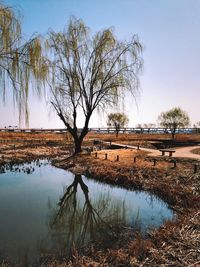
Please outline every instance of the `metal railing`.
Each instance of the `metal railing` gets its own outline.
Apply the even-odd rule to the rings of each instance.
[[[22,128],[15,128],[9,127],[7,128],[0,128],[0,132],[4,132],[33,133],[44,133],[42,132],[49,133],[64,133],[68,132],[66,128],[60,129],[53,129],[33,128],[26,129],[26,128],[20,129]],[[137,128],[127,127],[125,128],[121,128],[119,132],[120,133],[126,133],[145,134],[169,134],[171,133],[170,129],[162,128]],[[200,134],[200,128],[180,128],[176,130],[176,133],[197,134]],[[100,133],[116,133],[116,132],[115,128],[108,128],[104,127],[106,128],[89,128],[90,133],[91,132]],[[81,131],[81,129],[78,130]]]

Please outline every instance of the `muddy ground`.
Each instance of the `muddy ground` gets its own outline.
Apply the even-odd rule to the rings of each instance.
[[[200,266],[200,166],[194,173],[194,165],[198,161],[190,159],[177,159],[176,168],[169,157],[157,157],[156,165],[154,166],[154,158],[150,157],[144,152],[132,149],[102,150],[97,152],[87,153],[85,152],[78,156],[74,157],[70,157],[72,150],[69,137],[65,134],[22,134],[18,137],[14,132],[8,135],[0,133],[0,165],[2,166],[8,162],[17,162],[30,161],[37,158],[52,158],[54,165],[65,169],[69,169],[75,173],[85,174],[95,179],[129,188],[146,190],[155,194],[167,202],[174,211],[176,215],[174,221],[165,223],[160,229],[151,232],[143,239],[139,233],[133,240],[123,238],[121,242],[113,243],[113,246],[105,249],[94,246],[88,247],[84,255],[78,252],[74,249],[73,257],[69,261],[60,259],[43,264],[43,266],[191,266]],[[117,140],[118,141],[140,142],[142,144],[152,145],[151,141],[158,142],[171,137],[164,136],[150,135],[121,135]],[[100,139],[116,141],[116,135],[101,135],[89,134],[84,146],[93,147],[93,139]],[[200,136],[181,135],[179,140],[186,143],[200,140]],[[104,158],[107,153],[107,159]],[[7,266],[5,262],[3,266]]]

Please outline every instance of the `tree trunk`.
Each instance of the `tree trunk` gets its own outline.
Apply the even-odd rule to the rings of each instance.
[[[58,113],[58,115],[64,123],[67,128],[67,129],[73,138],[74,140],[74,154],[77,154],[81,152],[82,150],[81,148],[84,137],[87,135],[88,131],[88,126],[90,118],[92,113],[90,112],[87,116],[85,122],[85,124],[82,131],[80,135],[79,136],[78,131],[76,125],[76,114],[74,111],[74,128],[69,125],[70,124],[66,122],[64,117],[62,113]]]
[[[174,142],[176,132],[176,128],[173,128],[172,131],[172,139]]]
[[[116,139],[118,136],[119,132],[120,131],[116,130]]]
[[[80,136],[77,136],[77,131],[75,136],[74,138],[75,150],[74,154],[77,154],[81,152],[82,150],[81,148],[84,137],[87,135],[88,131],[88,126],[90,118],[92,113],[89,113],[86,117],[85,124],[81,133]]]
[[[83,139],[79,137],[80,138],[75,139],[74,142],[75,149],[74,154],[77,154],[81,152],[83,150],[81,148]]]

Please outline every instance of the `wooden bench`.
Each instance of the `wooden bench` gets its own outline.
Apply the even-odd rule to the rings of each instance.
[[[160,149],[161,153],[162,151],[162,156],[164,156],[166,151],[167,153],[168,151],[170,158],[173,154],[174,152],[175,154],[176,150],[170,149]]]

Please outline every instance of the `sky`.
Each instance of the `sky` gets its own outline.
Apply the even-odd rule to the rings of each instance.
[[[130,40],[134,34],[138,34],[140,40],[144,46],[143,58],[144,62],[144,66],[142,74],[140,77],[140,95],[137,99],[137,105],[134,99],[127,98],[123,110],[129,117],[129,126],[134,128],[137,124],[152,123],[157,123],[158,115],[162,112],[178,106],[187,111],[193,124],[200,120],[200,23],[200,0],[84,0],[5,0],[4,3],[10,6],[14,6],[20,10],[23,16],[23,33],[28,38],[34,34],[46,34],[50,28],[56,31],[62,30],[69,20],[70,16],[74,16],[83,20],[93,33],[106,28],[113,27],[117,38],[123,40]],[[51,110],[49,104],[32,96],[29,102],[30,118],[29,127],[44,128],[63,128],[63,125]],[[6,103],[0,105],[0,127],[11,125],[19,125],[17,109],[13,107],[13,102],[8,98]],[[91,120],[90,127],[101,127],[106,126],[106,116],[107,112],[99,117],[96,113]]]

